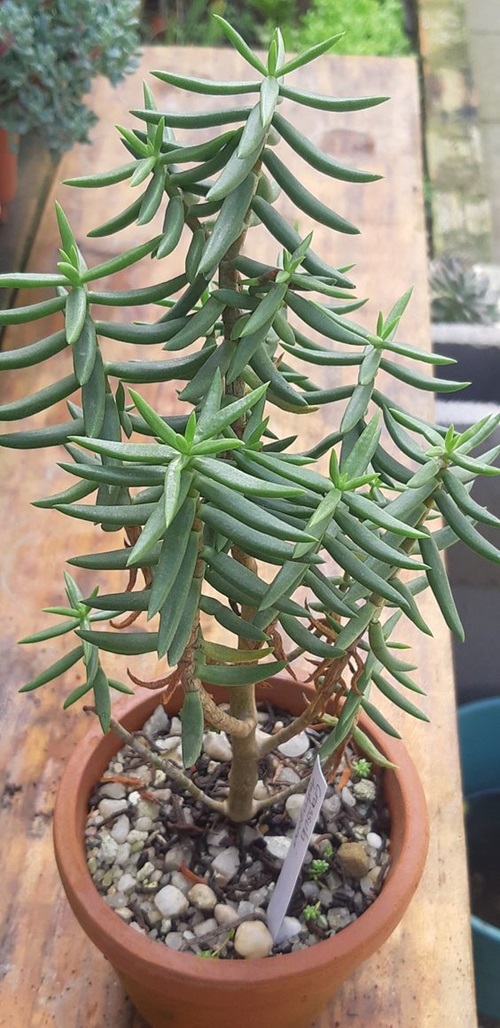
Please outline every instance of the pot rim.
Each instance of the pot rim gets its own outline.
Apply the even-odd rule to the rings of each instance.
[[[66,766],[56,799],[54,814],[54,842],[57,864],[66,891],[71,892],[70,905],[88,936],[101,948],[103,934],[110,936],[113,944],[113,962],[119,971],[122,955],[133,956],[137,971],[163,975],[171,972],[185,980],[186,986],[199,985],[201,972],[213,984],[223,983],[235,987],[247,980],[249,967],[255,987],[275,979],[277,971],[283,979],[307,973],[307,969],[312,963],[326,967],[333,962],[350,961],[352,953],[361,954],[360,961],[369,955],[387,939],[401,919],[420,881],[428,850],[429,830],[426,800],[415,765],[400,740],[388,736],[366,719],[360,718],[363,729],[389,760],[397,765],[397,770],[388,772],[386,780],[387,802],[391,809],[398,806],[410,813],[391,833],[391,842],[397,849],[389,874],[379,895],[361,917],[338,933],[315,945],[273,958],[255,958],[250,961],[202,960],[194,954],[180,953],[131,929],[105,902],[96,889],[87,867],[81,822],[82,799],[86,811],[91,789],[109,761],[109,734],[104,737],[98,724],[94,724],[75,749]],[[143,716],[144,720],[159,702],[159,694],[133,699],[118,711],[121,721],[130,728]],[[79,803],[77,798],[98,754],[101,766],[91,772],[91,781]],[[382,936],[380,927],[385,915],[386,927]],[[121,747],[120,740],[116,737],[115,754]],[[268,684],[283,682],[281,678],[271,679]],[[81,842],[76,849],[73,841],[79,837]],[[409,855],[409,863],[402,860],[402,854]]]

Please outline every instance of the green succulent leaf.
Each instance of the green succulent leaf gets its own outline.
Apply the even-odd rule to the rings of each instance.
[[[53,406],[58,402],[72,394],[78,386],[76,376],[72,374],[49,386],[42,389],[28,397],[0,406],[0,421],[11,421],[34,415]],[[28,432],[23,434],[28,437]],[[40,445],[44,445],[43,441]]]
[[[124,655],[134,655],[143,654],[156,651],[157,646],[157,633],[141,632],[120,633],[120,632],[97,631],[85,629],[80,629],[77,633],[82,639],[103,651]]]
[[[65,673],[67,671],[83,657],[83,646],[79,646],[74,649],[53,663],[49,667],[19,689],[19,693],[24,693],[34,691],[43,685]]]
[[[463,542],[480,555],[496,563],[500,563],[500,550],[483,537],[474,527],[467,515],[463,513],[452,498],[441,490],[436,490],[434,498],[436,505],[450,527]]]
[[[288,169],[272,150],[266,149],[263,153],[263,161],[274,178],[296,206],[317,222],[337,231],[349,234],[359,234],[359,229],[353,224],[334,212],[327,206],[320,201],[308,190],[302,184]]]
[[[204,719],[202,705],[198,691],[186,691],[182,707],[180,712],[182,756],[184,768],[188,768],[195,764],[201,752],[203,740]]]
[[[264,64],[253,52],[240,34],[220,15],[214,14],[213,16],[232,45],[249,64],[258,71],[265,76],[267,75],[267,70]]]
[[[300,53],[294,58],[282,65],[280,69],[280,75],[284,76],[314,60],[323,54],[329,52],[342,37],[344,33],[338,33],[329,37],[325,40],[308,48]]]
[[[338,112],[363,110],[378,105],[387,101],[389,97],[383,96],[352,98],[333,98],[318,94],[314,94],[302,89],[297,89],[281,84],[280,87],[280,94],[283,98],[288,99],[313,108],[321,110]]]
[[[364,172],[345,166],[320,150],[312,143],[298,130],[280,114],[275,113],[272,122],[281,137],[302,157],[315,169],[331,177],[348,182],[372,182],[378,180],[380,176],[372,173]]]
[[[65,297],[56,297],[25,307],[17,307],[11,310],[0,311],[0,325],[5,326],[13,324],[24,324],[45,317],[50,316],[64,309],[66,302]],[[67,284],[65,279],[60,279],[62,283]]]
[[[280,673],[286,666],[286,661],[276,661],[265,664],[249,666],[239,665],[219,665],[205,664],[200,661],[197,665],[197,673],[201,680],[210,684],[233,687],[255,684],[262,682]]]

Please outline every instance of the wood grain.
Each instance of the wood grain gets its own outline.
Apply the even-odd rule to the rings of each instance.
[[[70,683],[50,685],[28,698],[17,696],[17,688],[63,650],[56,640],[40,648],[16,647],[15,640],[40,626],[39,608],[61,602],[62,566],[66,556],[109,546],[109,539],[92,526],[31,508],[30,501],[65,487],[68,479],[53,464],[63,453],[32,451],[19,454],[2,450],[2,610],[1,663],[2,759],[5,775],[2,816],[3,882],[0,899],[4,929],[0,960],[2,980],[1,1028],[143,1028],[106,962],[84,937],[65,902],[54,865],[50,829],[54,795],[64,761],[86,728],[85,717],[73,709],[64,715],[59,708]],[[449,637],[430,599],[423,601],[423,612],[435,631],[433,641],[408,629],[406,637],[415,647],[432,723],[426,726],[404,717],[404,736],[422,774],[431,816],[431,847],[424,879],[405,919],[387,945],[351,978],[313,1028],[473,1028],[475,1021],[453,681]],[[420,346],[429,345],[425,242],[416,67],[411,59],[330,58],[295,74],[295,81],[314,91],[340,95],[390,94],[391,103],[346,117],[295,107],[296,123],[320,145],[344,161],[384,174],[382,181],[367,186],[349,185],[316,175],[287,148],[283,158],[312,191],[362,228],[363,236],[343,237],[315,228],[314,248],[337,265],[358,264],[353,274],[360,295],[374,297],[359,316],[373,326],[379,307],[386,311],[411,283],[415,292],[404,325],[404,338]],[[123,162],[123,152],[111,125],[133,122],[123,111],[141,105],[141,82],[149,66],[219,77],[222,61],[225,75],[241,78],[248,73],[238,57],[227,51],[146,49],[140,70],[115,90],[100,82],[92,99],[101,119],[93,133],[93,147],[76,147],[61,163],[61,179]],[[84,239],[88,230],[129,203],[127,184],[111,191],[77,191],[60,185],[48,198],[30,260],[31,269],[53,270],[58,246],[53,209],[54,194],[62,201],[88,262],[104,260],[122,245],[119,235],[100,242]],[[1,403],[48,385],[69,360],[66,353],[42,366],[3,377]],[[300,423],[307,443],[317,441],[331,425],[329,407]],[[160,108],[177,110],[187,96],[161,83],[152,84]],[[150,261],[121,275],[121,286],[147,284],[151,270]],[[7,331],[6,345],[14,348],[37,337],[34,326]],[[167,258],[155,272],[158,281],[178,272],[173,258]],[[297,429],[295,420],[280,413],[277,423],[284,434]],[[430,411],[428,393],[412,402],[416,414]],[[155,668],[149,656],[139,659],[137,673],[146,675]],[[210,98],[187,98],[189,109],[207,109]],[[123,661],[115,657],[106,662],[111,673],[124,675]],[[392,385],[393,396],[404,403],[406,388]],[[141,240],[145,230],[130,229],[127,238]],[[308,231],[308,219],[300,214],[300,231]],[[119,359],[118,343],[106,349]],[[32,423],[43,425],[48,419],[40,414]],[[91,580],[83,573],[79,578],[85,589]],[[335,382],[332,370],[324,375],[325,382]],[[148,393],[153,402],[158,398],[154,386]],[[46,333],[58,327],[54,318]]]

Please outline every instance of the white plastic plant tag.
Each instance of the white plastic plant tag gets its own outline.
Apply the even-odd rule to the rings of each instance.
[[[299,875],[303,864],[306,853],[328,786],[323,774],[319,757],[317,757],[313,769],[298,822],[292,839],[291,844],[267,909],[267,924],[274,941],[277,936],[286,913]]]

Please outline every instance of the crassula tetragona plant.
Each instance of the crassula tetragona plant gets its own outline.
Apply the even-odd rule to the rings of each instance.
[[[385,761],[356,723],[361,711],[390,734],[397,734],[376,703],[379,695],[416,717],[424,717],[413,698],[422,691],[390,636],[406,618],[428,633],[415,597],[430,586],[450,629],[461,638],[462,629],[440,552],[459,538],[490,560],[500,554],[473,526],[499,522],[469,496],[476,476],[492,474],[498,447],[475,458],[469,452],[489,436],[498,420],[490,416],[462,434],[421,420],[394,402],[377,385],[378,370],[419,390],[455,390],[459,382],[432,379],[429,366],[450,362],[396,339],[408,293],[369,331],[348,317],[357,306],[347,271],[327,264],[274,205],[281,189],[305,213],[335,233],[354,233],[356,228],[313,196],[287,168],[286,147],[291,147],[320,174],[361,184],[376,177],[345,166],[316,148],[292,124],[294,103],[307,105],[312,113],[358,110],[379,104],[384,98],[334,99],[287,86],[287,74],[333,48],[335,37],[287,61],[279,30],[275,30],[265,63],[222,18],[224,33],[252,68],[255,80],[221,83],[156,71],[166,83],[197,94],[244,96],[243,106],[195,114],[160,113],[147,86],[137,130],[119,129],[129,160],[119,168],[72,181],[79,188],[108,187],[129,180],[131,205],[91,235],[102,237],[135,223],[145,227],[145,242],[89,269],[60,207],[57,211],[62,244],[58,274],[2,276],[1,284],[11,288],[52,287],[54,298],[1,315],[3,323],[18,323],[61,311],[61,330],[33,344],[0,357],[1,368],[23,369],[71,347],[74,371],[49,387],[0,409],[2,420],[25,418],[68,398],[69,422],[3,435],[1,445],[19,447],[64,444],[69,456],[62,466],[78,481],[63,493],[39,502],[118,534],[114,549],[70,558],[73,567],[117,572],[116,592],[83,596],[73,578],[66,573],[67,607],[52,609],[65,620],[23,642],[76,632],[76,646],[22,688],[29,692],[81,662],[85,681],[66,698],[65,707],[86,696],[93,704],[105,733],[113,726],[109,691],[129,689],[106,675],[106,653],[157,655],[162,664],[158,683],[183,692],[181,715],[184,771],[165,760],[166,771],[202,802],[240,823],[272,801],[253,797],[261,757],[323,716],[327,699],[338,699],[319,753],[332,776],[351,737],[370,760]],[[291,671],[302,654],[311,661],[314,693],[302,716],[263,742],[256,732],[255,685],[273,674]],[[227,799],[202,795],[188,775],[201,750],[204,727],[227,732],[233,747]],[[306,417],[323,404],[331,405],[331,423],[339,428],[306,452],[294,438],[278,438],[272,427],[275,406]],[[99,279],[151,257],[152,285],[137,290],[100,292]],[[149,383],[177,383],[185,415],[152,408],[136,388]],[[105,320],[102,307],[149,307],[150,322]],[[324,389],[314,381],[322,367],[352,368],[352,383]],[[161,282],[161,260],[177,249],[184,234],[190,243],[174,278]],[[153,347],[153,357],[117,361],[113,340]],[[263,224],[269,235],[268,264],[252,257],[252,227]],[[228,635],[225,644],[208,642],[207,619],[214,619]],[[227,705],[217,706],[205,686],[226,686]],[[177,126],[194,132],[189,146],[174,139]],[[161,210],[164,226],[152,238],[147,226]],[[209,128],[212,138],[197,141],[196,131]],[[314,466],[323,456],[327,475]]]

